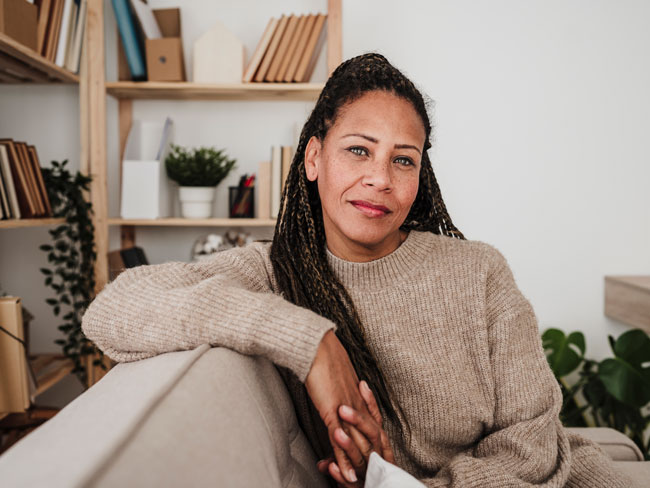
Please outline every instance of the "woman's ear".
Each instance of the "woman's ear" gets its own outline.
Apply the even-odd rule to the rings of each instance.
[[[316,181],[318,174],[318,169],[321,157],[321,142],[316,136],[312,136],[306,145],[304,162],[306,175],[309,181]]]

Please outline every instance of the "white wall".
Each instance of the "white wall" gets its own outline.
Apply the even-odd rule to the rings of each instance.
[[[649,3],[641,1],[519,1],[515,0],[402,2],[371,0],[343,0],[343,59],[369,51],[380,51],[434,100],[432,161],[450,216],[466,237],[495,244],[507,257],[519,286],[534,306],[541,330],[551,327],[585,332],[588,356],[598,359],[610,354],[606,334],[619,335],[629,327],[603,317],[603,276],[611,274],[650,274],[650,194],[645,190],[650,180],[650,149],[644,136],[650,129],[650,63]],[[135,101],[133,117],[148,119],[174,118],[177,144],[222,146],[239,161],[239,169],[223,182],[217,196],[217,216],[226,216],[226,187],[268,157],[270,144],[292,144],[292,123],[306,119],[312,103]],[[79,127],[77,89],[73,87],[0,87],[0,135],[34,143],[44,164],[67,158],[78,168]],[[45,229],[0,231],[0,282],[6,290],[24,297],[25,305],[36,314],[32,343],[34,351],[56,351],[57,323],[44,301],[49,294],[37,269],[46,263],[37,247],[49,238]],[[193,1],[182,2],[182,19],[187,71],[191,73],[191,43],[218,18],[231,27],[252,53],[269,17],[281,14],[325,11],[326,1]],[[211,229],[138,229],[137,240],[153,263],[174,259],[187,260],[192,240]],[[117,102],[108,96],[108,144],[110,216],[118,215]],[[107,78],[116,79],[116,28],[110,1],[105,1]],[[43,403],[64,404],[78,391],[72,379],[45,396]],[[154,8],[177,6],[180,1],[149,0]],[[313,78],[325,81],[324,55]],[[111,230],[112,249],[119,245],[118,230]],[[255,237],[267,236],[269,231],[256,230]]]

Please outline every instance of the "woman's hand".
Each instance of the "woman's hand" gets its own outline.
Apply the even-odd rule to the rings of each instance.
[[[344,405],[339,408],[339,414],[343,420],[351,425],[352,438],[348,437],[343,430],[338,429],[335,433],[335,439],[346,452],[354,452],[352,448],[354,444],[363,455],[363,460],[367,470],[370,454],[374,449],[368,439],[378,438],[381,446],[381,451],[375,451],[390,463],[395,463],[394,455],[385,431],[381,428],[382,418],[376,401],[366,382],[362,381],[359,386],[361,394],[370,413],[370,418],[365,414],[352,409],[346,409]],[[319,471],[324,474],[328,473],[338,482],[339,486],[350,487],[363,486],[359,484],[350,484],[344,480],[338,467],[333,458],[326,458],[317,464]]]
[[[339,471],[339,482],[356,483],[361,474],[365,475],[365,464],[363,455],[355,443],[347,444],[346,450],[342,446],[346,442],[339,442],[341,432],[358,438],[361,434],[350,424],[342,423],[339,418],[339,406],[344,405],[350,406],[356,411],[372,418],[362,395],[359,390],[359,380],[347,353],[332,329],[323,336],[310,370],[305,381],[307,391],[312,401],[328,430],[329,438],[336,461],[336,466]],[[378,452],[382,452],[381,438],[376,436],[369,439],[374,448]],[[336,435],[337,429],[342,430]]]

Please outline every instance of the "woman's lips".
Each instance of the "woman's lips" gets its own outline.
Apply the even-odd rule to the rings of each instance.
[[[365,202],[359,201],[353,201],[349,203],[351,203],[355,208],[363,213],[368,216],[373,217],[379,217],[387,215],[391,211],[376,208]]]

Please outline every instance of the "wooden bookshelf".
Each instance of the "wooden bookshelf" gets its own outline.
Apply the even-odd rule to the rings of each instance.
[[[140,82],[119,81],[115,82],[106,82],[106,93],[118,99],[154,99],[177,100],[302,100],[316,100],[324,87],[324,83],[251,83],[229,84],[207,84],[187,82]]]
[[[54,225],[66,223],[64,218],[33,218],[31,219],[16,219],[0,220],[0,229],[20,228],[37,227],[49,226]]]
[[[0,83],[79,83],[79,76],[53,63],[35,51],[21,44],[0,31]]]
[[[276,219],[240,218],[215,218],[199,219],[177,218],[145,219],[134,219],[108,218],[108,226],[138,226],[161,227],[218,227],[241,226],[270,227],[274,227],[276,223]]]

